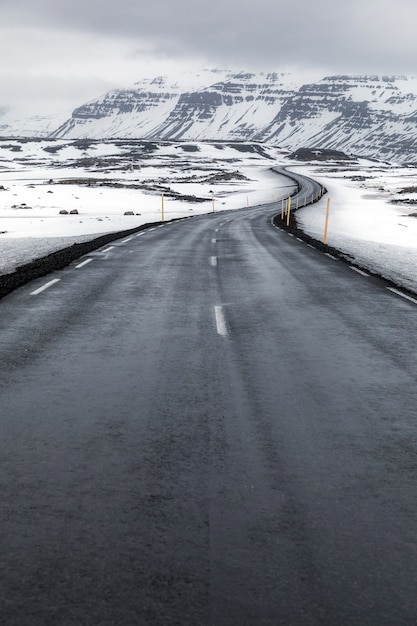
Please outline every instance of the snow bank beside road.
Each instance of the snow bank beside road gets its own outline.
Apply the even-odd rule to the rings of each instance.
[[[297,213],[297,223],[306,233],[319,240],[323,239],[327,201],[327,197],[331,200],[327,243],[351,257],[357,264],[365,267],[412,291],[417,292],[417,218],[413,215],[417,210],[412,204],[415,194],[413,190],[417,185],[417,168],[393,167],[362,160],[357,164],[347,164],[339,166],[318,164],[288,168],[318,180],[329,192],[316,204],[300,209]]]

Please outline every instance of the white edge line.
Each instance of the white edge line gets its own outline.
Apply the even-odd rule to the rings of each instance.
[[[315,246],[311,245],[313,244],[308,243],[307,246],[315,250],[316,250]]]
[[[338,259],[336,257],[329,253],[324,253],[324,255],[333,260],[337,261]]]
[[[365,272],[354,266],[350,265],[349,267],[354,271],[363,276],[368,277],[369,277],[369,274]]]
[[[127,243],[133,240],[133,237],[130,237],[122,241],[122,243]]]
[[[88,258],[76,266],[76,269],[79,269],[91,262],[93,260],[92,258]]]
[[[214,238],[210,241],[214,244],[218,243],[217,242],[217,239],[215,238]]]
[[[227,324],[226,323],[223,307],[218,305],[214,306],[215,311],[215,315],[217,331],[220,336],[228,336]]]
[[[106,253],[112,250],[113,248],[114,250],[114,246],[111,246],[107,248],[103,250],[102,249],[102,253]]]
[[[394,288],[388,287],[387,288],[387,289],[394,293],[411,302],[415,304],[417,304],[417,299],[415,299],[402,292],[401,291]]]
[[[41,287],[30,293],[30,295],[37,295],[39,294],[53,285],[60,281],[62,279],[53,279]]]

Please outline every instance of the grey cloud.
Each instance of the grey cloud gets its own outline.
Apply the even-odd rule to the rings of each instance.
[[[351,0],[341,3],[330,0],[319,0],[315,2],[279,0],[241,0],[238,4],[233,0],[215,0],[203,5],[193,0],[153,0],[147,3],[139,3],[135,0],[74,0],[70,1],[40,0],[34,3],[30,0],[2,0],[0,11],[7,6],[22,21],[111,36],[120,36],[149,42],[162,54],[186,57],[198,54],[223,65],[231,64],[275,67],[291,64],[310,66],[318,65],[347,71],[350,66],[353,71],[363,70],[408,71],[414,67],[416,46],[412,31],[417,20],[417,6],[414,0]]]

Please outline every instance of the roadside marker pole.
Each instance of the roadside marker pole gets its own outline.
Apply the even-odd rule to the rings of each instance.
[[[296,209],[300,208],[299,207],[299,200],[297,197],[296,202]]]
[[[165,218],[164,211],[164,193],[162,193],[161,200],[161,221],[164,222],[164,216]]]
[[[214,197],[213,199],[212,197],[212,211],[214,214],[215,210]]]
[[[330,207],[330,198],[328,198],[327,204],[326,215],[325,226],[324,233],[323,242],[326,246],[327,242],[327,238],[328,226]]]
[[[290,219],[291,205],[291,197],[289,197],[288,200],[288,201],[287,220],[286,225],[289,226]]]
[[[284,199],[282,199],[281,214],[281,219],[283,222],[284,218]]]

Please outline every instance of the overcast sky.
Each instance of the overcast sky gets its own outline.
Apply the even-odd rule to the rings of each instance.
[[[413,0],[214,0],[207,2],[193,0],[0,0],[0,69],[1,91],[0,105],[9,104],[48,102],[51,109],[72,108],[115,87],[128,86],[146,76],[184,71],[202,66],[250,70],[304,72],[307,78],[339,73],[417,74],[417,1]]]

